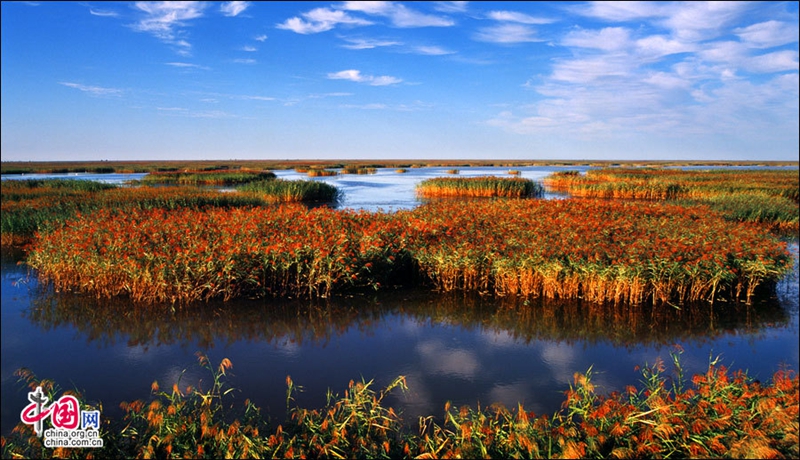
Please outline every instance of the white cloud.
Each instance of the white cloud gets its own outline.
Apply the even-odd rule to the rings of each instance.
[[[606,51],[612,51],[627,48],[630,44],[630,33],[627,29],[619,27],[612,27],[599,30],[576,30],[571,32],[563,39],[562,44],[566,46],[577,46],[577,47],[598,49]]]
[[[380,76],[362,75],[359,70],[350,69],[328,74],[328,79],[342,79],[360,83],[365,83],[374,86],[386,86],[400,83],[403,80],[396,77],[388,76]]]
[[[723,28],[741,15],[751,5],[746,2],[680,2],[669,5],[667,17],[661,22],[671,30],[676,38],[694,41],[708,40],[719,36]]]
[[[276,25],[278,29],[290,30],[300,34],[307,34],[323,32],[330,30],[340,24],[344,24],[353,26],[368,25],[373,24],[370,21],[352,16],[343,11],[326,8],[317,8],[306,13],[302,13],[303,19],[296,17],[288,19],[283,23]]]
[[[253,46],[246,45],[242,47],[241,50],[247,52],[255,52],[258,50],[257,48]]]
[[[234,17],[238,15],[247,9],[252,3],[248,1],[231,1],[223,3],[220,7],[220,10],[224,16]]]
[[[91,15],[103,17],[119,17],[119,13],[112,11],[101,10],[97,10],[90,8],[89,11]]]
[[[689,43],[685,43],[677,40],[673,40],[661,35],[653,35],[636,40],[635,44],[636,52],[641,56],[645,58],[659,58],[669,55],[696,51],[697,46]]]
[[[504,23],[499,25],[481,28],[474,34],[473,39],[480,41],[498,43],[511,43],[534,42],[544,41],[537,37],[535,30],[531,27],[526,25],[513,23]]]
[[[187,55],[191,46],[185,39],[179,38],[183,33],[180,28],[186,25],[186,21],[202,17],[207,4],[203,2],[192,1],[180,2],[165,1],[161,2],[136,2],[133,6],[145,16],[132,26],[134,30],[151,34],[164,42],[178,47],[176,51],[180,54]]]
[[[603,56],[581,59],[559,61],[554,64],[551,79],[574,83],[587,83],[601,78],[630,76],[635,66],[636,65],[624,56],[614,57],[610,55],[603,55]]]
[[[552,23],[556,21],[552,19],[534,17],[523,13],[510,11],[492,11],[487,14],[488,18],[498,21],[514,22],[532,25],[540,25]]]
[[[359,38],[341,37],[345,41],[349,43],[345,45],[341,45],[345,48],[357,50],[366,49],[371,49],[381,47],[397,46],[402,45],[402,42],[387,40],[383,40]]]
[[[109,88],[96,86],[92,86],[71,82],[59,82],[59,84],[85,92],[89,93],[95,96],[118,96],[122,94],[122,90],[114,88]]]
[[[658,2],[636,1],[598,1],[594,2],[590,2],[587,9],[575,9],[576,12],[580,14],[610,21],[626,21],[659,16],[663,15],[663,5],[658,4]]]
[[[254,36],[254,40],[261,42],[263,42],[267,40],[268,39],[267,35],[262,34],[255,37]]]
[[[741,40],[749,46],[756,48],[768,48],[796,42],[798,41],[798,25],[789,23],[771,20],[742,28],[734,29],[734,33],[739,36]]]
[[[462,13],[467,11],[469,1],[434,1],[433,4],[434,9],[441,12],[450,13]]]
[[[746,60],[744,67],[748,70],[759,73],[768,73],[790,71],[798,71],[798,52],[793,50],[785,50],[752,57]]]
[[[203,66],[196,64],[180,62],[169,62],[165,64],[167,65],[180,68],[193,68],[205,70],[209,70],[209,67]]]
[[[250,58],[236,58],[238,59],[233,59],[233,61],[232,62],[240,64],[245,64],[250,65],[255,64],[258,62],[254,59]]]
[[[340,8],[350,11],[358,11],[367,14],[387,17],[394,26],[403,28],[424,27],[445,27],[452,26],[456,23],[449,18],[422,13],[411,9],[400,3],[380,1],[345,1]]]
[[[443,48],[438,46],[417,46],[413,47],[412,51],[417,54],[436,56],[439,55],[445,55],[454,54],[455,52]]]

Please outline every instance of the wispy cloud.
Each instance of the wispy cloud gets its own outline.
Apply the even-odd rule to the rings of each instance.
[[[85,92],[95,96],[118,96],[124,92],[120,89],[86,85],[78,83],[70,82],[59,82],[59,84]]]
[[[264,34],[253,37],[255,38],[253,39],[259,42],[263,42],[267,40],[268,39],[267,35]]]
[[[797,42],[799,33],[798,28],[798,24],[793,24],[771,20],[772,21],[763,22],[746,27],[734,29],[734,33],[745,43],[750,46],[756,48],[767,48],[779,46],[790,43]]]
[[[455,52],[438,46],[427,46],[423,45],[421,46],[416,46],[411,48],[411,52],[417,54],[433,56],[444,55],[455,54]]]
[[[511,11],[492,11],[487,14],[488,18],[500,23],[492,26],[479,28],[477,32],[473,34],[473,39],[479,41],[504,44],[530,42],[539,42],[544,40],[538,37],[536,31],[531,25],[538,25],[549,24],[556,21],[552,19],[534,17],[523,13]]]
[[[223,3],[220,7],[220,10],[224,16],[234,17],[238,15],[251,6],[251,2],[247,1],[231,1]]]
[[[112,11],[105,10],[101,10],[90,8],[89,11],[90,14],[95,16],[104,17],[119,17],[119,13]]]
[[[372,49],[382,47],[398,46],[404,43],[392,40],[384,40],[365,38],[341,37],[340,38],[348,43],[342,47],[349,49],[359,50],[364,49]]]
[[[554,19],[534,17],[523,13],[510,11],[492,11],[487,14],[488,18],[498,21],[514,22],[523,24],[538,25],[549,24],[555,22]]]
[[[448,13],[462,13],[467,11],[468,7],[468,1],[434,1],[433,4],[433,8],[437,11]]]
[[[233,61],[232,62],[240,64],[252,65],[257,63],[256,59],[248,58],[236,58],[238,59],[233,59]]]
[[[246,45],[241,48],[242,51],[251,52],[255,52],[259,49],[253,46]]]
[[[191,1],[181,2],[165,1],[161,2],[136,2],[133,7],[145,14],[140,20],[132,25],[134,30],[149,33],[165,43],[175,46],[178,53],[182,55],[188,55],[192,45],[184,37],[185,33],[182,29],[188,21],[202,17],[204,9],[209,5],[204,2]]]
[[[293,17],[288,19],[282,23],[276,25],[277,28],[292,31],[301,34],[307,34],[323,32],[330,30],[340,24],[355,26],[361,26],[373,24],[372,22],[361,18],[354,17],[341,10],[334,10],[327,8],[317,8],[302,14],[303,18],[297,17]]]
[[[473,36],[475,40],[487,42],[508,44],[512,43],[535,42],[545,41],[538,37],[535,30],[531,27],[525,24],[509,23],[504,23],[499,25],[480,28]]]
[[[367,14],[380,16],[388,18],[393,26],[403,28],[426,27],[448,27],[456,24],[452,19],[441,16],[427,14],[411,9],[400,3],[384,1],[345,1],[340,8],[350,11],[358,11]]]
[[[225,119],[228,118],[241,118],[238,116],[224,111],[216,110],[200,111],[179,107],[156,107],[157,111],[165,115],[176,116],[191,118]]]
[[[341,79],[361,83],[365,83],[374,86],[386,86],[401,83],[403,80],[399,78],[390,76],[382,76],[362,75],[359,70],[350,69],[328,74],[328,79]]]
[[[619,27],[611,27],[598,30],[586,30],[582,29],[571,31],[562,41],[563,46],[573,46],[577,47],[598,49],[606,51],[610,51],[622,49],[629,47],[630,43],[630,34],[627,29]]]
[[[196,64],[181,62],[168,62],[164,64],[174,67],[190,69],[196,69],[209,70],[210,68],[208,67]]]

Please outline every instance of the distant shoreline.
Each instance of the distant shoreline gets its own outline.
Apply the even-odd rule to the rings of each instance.
[[[800,161],[731,161],[709,160],[524,160],[498,159],[491,160],[455,159],[381,159],[291,159],[261,160],[235,160],[124,160],[106,161],[102,160],[82,161],[4,161],[0,163],[0,174],[59,173],[130,173],[175,170],[232,169],[269,169],[280,170],[317,165],[327,168],[340,168],[350,165],[362,167],[390,168],[437,167],[514,167],[537,166],[586,166],[609,167],[618,165],[623,166],[649,166],[658,167],[681,166],[740,166],[747,167],[772,166],[799,167]]]

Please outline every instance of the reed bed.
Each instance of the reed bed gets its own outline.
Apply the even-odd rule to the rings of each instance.
[[[515,178],[503,178],[492,176],[481,176],[469,178],[433,178],[422,181],[417,186],[416,191],[419,196],[430,198],[437,197],[491,197],[514,198],[541,197],[545,191],[541,185],[529,179]]]
[[[310,410],[293,405],[294,396],[301,388],[287,375],[286,416],[282,422],[271,422],[249,399],[234,406],[228,379],[233,363],[226,357],[213,367],[206,356],[198,353],[198,362],[210,375],[207,388],[185,386],[178,380],[165,390],[154,380],[149,398],[119,403],[125,414],[120,421],[103,416],[100,434],[104,441],[103,449],[46,449],[29,425],[20,423],[2,443],[4,458],[84,458],[91,456],[122,458],[465,458],[798,458],[800,380],[793,371],[778,370],[768,382],[760,383],[741,371],[731,372],[716,359],[710,360],[706,372],[685,379],[678,351],[673,352],[671,373],[662,361],[642,366],[640,384],[626,386],[623,392],[598,393],[592,369],[574,374],[573,383],[565,393],[562,408],[551,415],[527,411],[521,402],[512,410],[500,405],[455,408],[446,402],[442,416],[421,416],[415,424],[405,420],[385,401],[392,392],[409,390],[403,375],[378,390],[373,389],[374,381],[351,381],[341,395],[328,390],[326,406]],[[53,381],[38,379],[31,371],[22,369],[15,374],[32,390],[40,386],[53,401],[61,390]],[[84,405],[83,410],[102,410],[102,403]],[[70,391],[81,400],[87,400],[78,392]]]
[[[175,171],[151,172],[142,178],[141,182],[145,184],[164,184],[187,185],[237,185],[257,181],[261,181],[275,179],[276,175],[270,171],[214,170],[202,171]]]
[[[367,167],[355,165],[347,165],[341,169],[341,174],[358,174],[362,175],[373,174],[377,173],[377,167]]]
[[[736,220],[767,223],[781,230],[798,232],[800,216],[799,198],[800,182],[797,170],[692,170],[639,168],[610,168],[589,171],[584,175],[571,171],[555,173],[544,179],[544,184],[550,188],[567,192],[577,197],[667,200],[679,200],[705,203],[716,209],[723,211],[728,218]]]
[[[27,262],[61,289],[90,292],[99,297],[127,296],[138,302],[187,302],[217,298],[228,299],[240,296],[291,296],[324,297],[347,286],[378,286],[398,258],[405,229],[387,216],[322,208],[309,209],[300,205],[284,205],[270,208],[232,209],[211,208],[202,210],[184,208],[167,211],[162,209],[141,210],[135,209],[123,213],[104,209],[75,219],[41,239]]]
[[[727,221],[709,208],[688,208],[656,202],[620,202],[601,200],[479,200],[467,206],[453,201],[427,204],[415,209],[386,214],[285,205],[268,209],[232,208],[115,211],[102,210],[77,217],[39,237],[27,262],[60,289],[94,293],[100,297],[126,295],[137,301],[187,302],[250,295],[302,296],[319,297],[355,287],[378,288],[389,280],[419,281],[441,291],[459,290],[544,298],[583,299],[593,302],[662,304],[713,301],[720,297],[751,302],[759,286],[772,287],[790,268],[790,256],[784,243],[754,225]]]
[[[310,169],[305,173],[310,177],[322,177],[335,176],[339,174],[339,172],[334,170],[324,169]]]
[[[255,194],[266,201],[275,202],[336,202],[340,196],[339,190],[335,187],[331,185],[320,181],[300,180],[285,180],[277,179],[272,180],[253,182],[237,187],[240,192]]]

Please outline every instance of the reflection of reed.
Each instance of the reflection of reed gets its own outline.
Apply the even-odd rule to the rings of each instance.
[[[133,346],[176,344],[206,347],[245,340],[254,341],[323,345],[355,328],[365,334],[373,333],[389,316],[401,316],[418,322],[505,333],[518,341],[526,343],[537,340],[592,344],[603,343],[627,347],[667,345],[680,341],[703,341],[725,335],[758,334],[764,329],[788,324],[789,314],[775,303],[749,307],[743,304],[728,305],[723,309],[704,304],[682,310],[644,305],[603,305],[573,301],[525,300],[513,297],[499,298],[460,294],[436,294],[419,290],[396,293],[382,293],[373,297],[355,297],[312,300],[294,300],[244,301],[201,304],[172,312],[157,305],[150,309],[137,308],[123,299],[103,300],[67,294],[55,294],[52,289],[40,288],[34,295],[26,315],[33,323],[46,330],[62,326],[72,326],[90,341],[110,345],[121,339]]]

